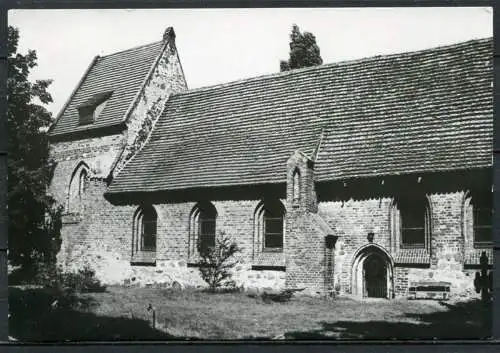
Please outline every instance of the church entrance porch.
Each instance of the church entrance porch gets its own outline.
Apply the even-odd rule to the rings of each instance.
[[[378,246],[374,245],[370,245],[360,249],[355,256],[352,268],[352,292],[355,297],[362,298],[392,298],[393,286],[392,263],[390,257],[385,250]]]

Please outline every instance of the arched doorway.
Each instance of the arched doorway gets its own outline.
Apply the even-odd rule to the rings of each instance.
[[[369,245],[357,251],[352,268],[352,294],[359,298],[386,298],[388,299],[393,297],[393,279],[392,262],[390,257],[384,249],[376,245]]]
[[[378,254],[374,253],[369,255],[363,263],[364,296],[364,297],[383,298],[387,298],[387,264]]]

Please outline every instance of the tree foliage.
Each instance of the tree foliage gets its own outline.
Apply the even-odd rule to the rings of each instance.
[[[9,262],[15,266],[20,266],[23,271],[29,274],[36,270],[36,265],[41,262],[55,261],[55,256],[59,248],[60,211],[53,198],[47,196],[47,188],[51,179],[54,165],[49,159],[49,146],[46,132],[52,121],[52,116],[43,105],[53,102],[48,90],[51,80],[38,80],[33,83],[28,78],[31,69],[37,66],[37,56],[35,51],[30,49],[26,55],[18,53],[19,29],[9,26],[8,31],[8,68],[7,93],[8,159],[8,176]]]
[[[323,61],[320,55],[320,51],[319,47],[316,43],[316,38],[312,33],[308,32],[301,33],[299,27],[294,23],[290,37],[290,52],[288,61],[280,61],[280,71],[286,71],[299,68],[321,65]]]
[[[236,243],[223,233],[221,233],[216,239],[215,247],[202,247],[198,246],[198,250],[200,255],[200,259],[198,263],[200,274],[203,280],[208,284],[210,292],[215,292],[221,288],[225,288],[229,289],[234,288],[235,284],[233,280],[231,271],[236,265],[238,263],[234,256],[242,250]]]

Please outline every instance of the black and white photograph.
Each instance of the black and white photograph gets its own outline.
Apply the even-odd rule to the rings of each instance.
[[[7,94],[8,154],[8,269],[9,341],[18,342],[173,341],[423,340],[484,340],[492,337],[493,195],[493,9],[485,7],[397,7],[393,8],[138,9],[9,10],[8,16],[8,69]]]

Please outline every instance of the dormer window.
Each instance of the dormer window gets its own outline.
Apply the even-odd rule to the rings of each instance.
[[[101,114],[113,92],[109,90],[109,92],[100,93],[93,96],[84,103],[78,107],[79,115],[79,125],[85,125],[94,123],[100,114]]]

